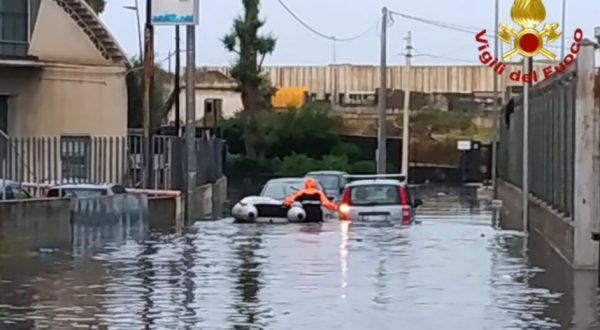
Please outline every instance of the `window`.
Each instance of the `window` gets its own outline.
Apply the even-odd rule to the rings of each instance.
[[[31,198],[30,194],[28,193],[20,187],[16,186],[13,186],[12,188],[12,192],[15,199],[19,200],[23,199],[27,199]]]
[[[82,137],[74,136],[63,136],[61,139],[61,154],[63,178],[76,179],[86,179],[89,177],[90,139],[89,137],[81,136]]]
[[[29,41],[29,20],[28,13],[29,1],[23,0],[0,0],[0,54],[4,55],[21,56],[26,55]]]
[[[351,189],[351,204],[359,206],[361,205],[368,206],[398,205],[400,205],[399,186],[395,185],[388,185],[376,184],[378,185],[358,186]]]

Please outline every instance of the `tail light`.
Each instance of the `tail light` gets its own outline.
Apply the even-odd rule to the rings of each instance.
[[[348,214],[351,203],[350,202],[350,188],[346,187],[343,192],[342,197],[341,204],[339,208],[339,216],[340,220],[348,220]]]
[[[407,225],[410,224],[410,210],[408,208],[404,208],[402,212],[402,223],[403,225]]]
[[[399,196],[399,201],[401,205],[408,205],[408,200],[405,188],[401,186],[398,188]]]

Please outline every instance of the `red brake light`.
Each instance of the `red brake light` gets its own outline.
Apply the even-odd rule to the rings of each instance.
[[[410,212],[408,208],[404,208],[403,210],[402,217],[402,222],[404,225],[408,225],[410,222]]]
[[[340,220],[348,220],[348,216],[347,212],[350,205],[350,190],[347,186],[343,191],[341,203],[339,209],[339,216]]]
[[[343,204],[350,205],[350,188],[346,187],[343,192],[342,199],[341,203]]]
[[[406,191],[404,187],[400,186],[399,187],[399,201],[401,205],[408,205],[408,201]]]

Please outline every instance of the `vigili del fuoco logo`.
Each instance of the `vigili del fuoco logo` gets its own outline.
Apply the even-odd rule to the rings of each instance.
[[[539,25],[545,21],[546,11],[542,0],[515,0],[511,10],[511,18],[520,27],[516,28],[509,24],[500,24],[498,38],[513,48],[502,54],[502,60],[493,57],[488,49],[490,45],[486,37],[487,29],[483,30],[476,35],[476,40],[480,45],[478,49],[480,53],[479,58],[482,64],[487,65],[500,75],[505,73],[507,66],[503,61],[509,60],[516,55],[520,55],[526,58],[531,58],[540,55],[549,60],[556,60],[556,54],[546,48],[546,45],[553,43],[561,36],[558,23],[546,23],[538,30]],[[574,33],[573,40],[568,53],[557,65],[549,65],[543,68],[541,74],[532,68],[531,74],[524,73],[519,69],[509,73],[509,79],[526,83],[534,83],[539,81],[541,76],[545,80],[555,73],[560,73],[573,63],[580,49],[583,38],[583,29],[577,28]]]

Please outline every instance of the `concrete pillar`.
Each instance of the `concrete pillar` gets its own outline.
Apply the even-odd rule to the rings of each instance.
[[[573,266],[577,268],[596,268],[598,264],[598,243],[591,240],[591,232],[598,231],[600,215],[600,165],[599,161],[600,151],[600,141],[598,129],[600,123],[599,108],[595,101],[595,93],[594,44],[584,39],[576,61],[577,67],[577,90],[575,124],[574,211],[574,221],[575,229]]]

